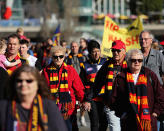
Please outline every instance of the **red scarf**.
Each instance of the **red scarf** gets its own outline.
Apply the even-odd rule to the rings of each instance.
[[[136,85],[134,85],[134,80],[132,74],[129,72],[127,72],[127,85],[129,92],[129,100],[136,114],[137,123],[138,129],[140,131],[151,131],[151,120],[149,108],[147,94],[147,77],[146,77],[144,72],[142,71],[140,71]]]

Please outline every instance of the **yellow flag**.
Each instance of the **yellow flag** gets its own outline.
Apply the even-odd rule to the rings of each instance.
[[[107,16],[106,15],[105,20],[104,29],[102,45],[101,50],[102,54],[108,56],[112,56],[112,54],[110,50],[111,46],[113,41],[117,40],[121,40],[125,43],[126,47],[126,51],[127,51],[132,48],[140,48],[139,41],[139,35],[143,29],[143,26],[139,16],[131,25],[130,25],[126,28],[120,28],[112,19]]]

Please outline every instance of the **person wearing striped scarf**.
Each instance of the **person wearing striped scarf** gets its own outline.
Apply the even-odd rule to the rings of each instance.
[[[66,49],[64,47],[58,46],[56,46],[51,48],[50,53],[52,57],[52,62],[48,66],[43,69],[43,74],[45,77],[49,86],[49,89],[51,93],[53,96],[53,98],[61,113],[62,114],[66,124],[69,131],[72,131],[73,113],[75,112],[76,108],[75,109],[76,100],[83,102],[84,96],[84,87],[80,78],[78,74],[75,69],[71,66],[64,63],[65,53]]]
[[[111,49],[113,56],[113,57],[108,59],[108,61],[106,61],[97,73],[94,84],[93,93],[93,97],[97,97],[98,96],[103,98],[103,100],[102,101],[106,104],[108,100],[113,89],[113,84],[115,77],[124,69],[122,68],[126,68],[127,66],[125,59],[125,55],[126,51],[125,42],[124,44],[121,40],[117,40],[112,43],[112,45]],[[120,123],[120,118],[118,118],[113,110],[112,112],[108,106],[105,106],[105,108],[104,108],[107,118],[110,131],[119,131],[121,130]],[[101,94],[99,93],[101,90]]]
[[[7,47],[6,57],[9,62],[15,62],[15,61],[20,59],[19,52],[20,45],[19,36],[15,34],[11,34],[8,38],[8,42]],[[19,64],[15,65],[17,66],[7,67],[7,71],[10,76],[14,70],[22,65],[20,62]]]
[[[164,90],[161,86],[159,81],[158,78],[154,72],[147,68],[142,66],[143,62],[143,55],[140,49],[133,49],[128,51],[127,56],[127,62],[128,66],[129,67],[124,70],[117,76],[113,85],[113,91],[110,99],[108,103],[111,109],[115,110],[117,116],[121,117],[121,127],[122,131],[156,131],[157,129],[157,116],[159,116],[159,114],[163,112],[164,108]]]
[[[71,45],[70,49],[71,47],[71,52],[65,60],[65,63],[66,61],[67,65],[69,65],[73,66],[76,70],[78,74],[79,74],[81,70],[80,70],[83,65],[83,64],[86,60],[86,58],[83,54],[79,53],[79,46],[77,42],[76,41],[72,41],[70,47]]]
[[[35,68],[28,65],[22,65],[22,66],[16,69],[11,75],[6,87],[7,93],[7,98],[2,101],[0,101],[1,108],[0,109],[0,131],[67,131],[67,128],[61,114],[58,109],[58,108],[55,103],[51,100],[50,99],[51,97],[45,80],[43,76],[40,75],[39,71]]]
[[[73,66],[77,72],[79,74],[81,71],[81,66],[82,68],[85,61],[86,61],[86,57],[81,53],[79,53],[79,45],[76,41],[72,41],[70,46],[71,50],[71,52],[67,57],[65,60],[65,62],[69,65]],[[86,123],[83,111],[80,109],[81,114],[80,117],[80,122],[82,126],[86,126]],[[79,106],[79,102],[77,100],[77,104],[76,107],[78,110]]]

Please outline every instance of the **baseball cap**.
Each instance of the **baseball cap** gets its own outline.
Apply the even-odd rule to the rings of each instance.
[[[126,51],[126,47],[124,43],[125,42],[123,42],[120,40],[115,40],[112,44],[111,50],[112,49],[125,49]]]

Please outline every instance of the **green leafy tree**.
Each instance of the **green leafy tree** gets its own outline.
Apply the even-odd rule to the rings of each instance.
[[[137,3],[136,5],[137,0],[130,0],[129,3],[130,11],[131,9],[131,14],[137,14],[137,9],[136,11]]]
[[[157,22],[162,18],[162,14],[163,0],[142,0],[143,4],[142,5],[142,10],[144,14],[149,15],[149,20],[152,21],[157,21]]]
[[[157,12],[161,12],[162,11],[163,1],[164,0],[142,0],[143,5],[142,3],[142,5],[143,13],[147,14],[152,11]]]
[[[152,21],[159,21],[162,17],[162,10],[164,2],[163,0],[132,0],[129,2],[131,13],[134,14],[138,15],[140,14],[144,14],[149,16],[149,20]]]

